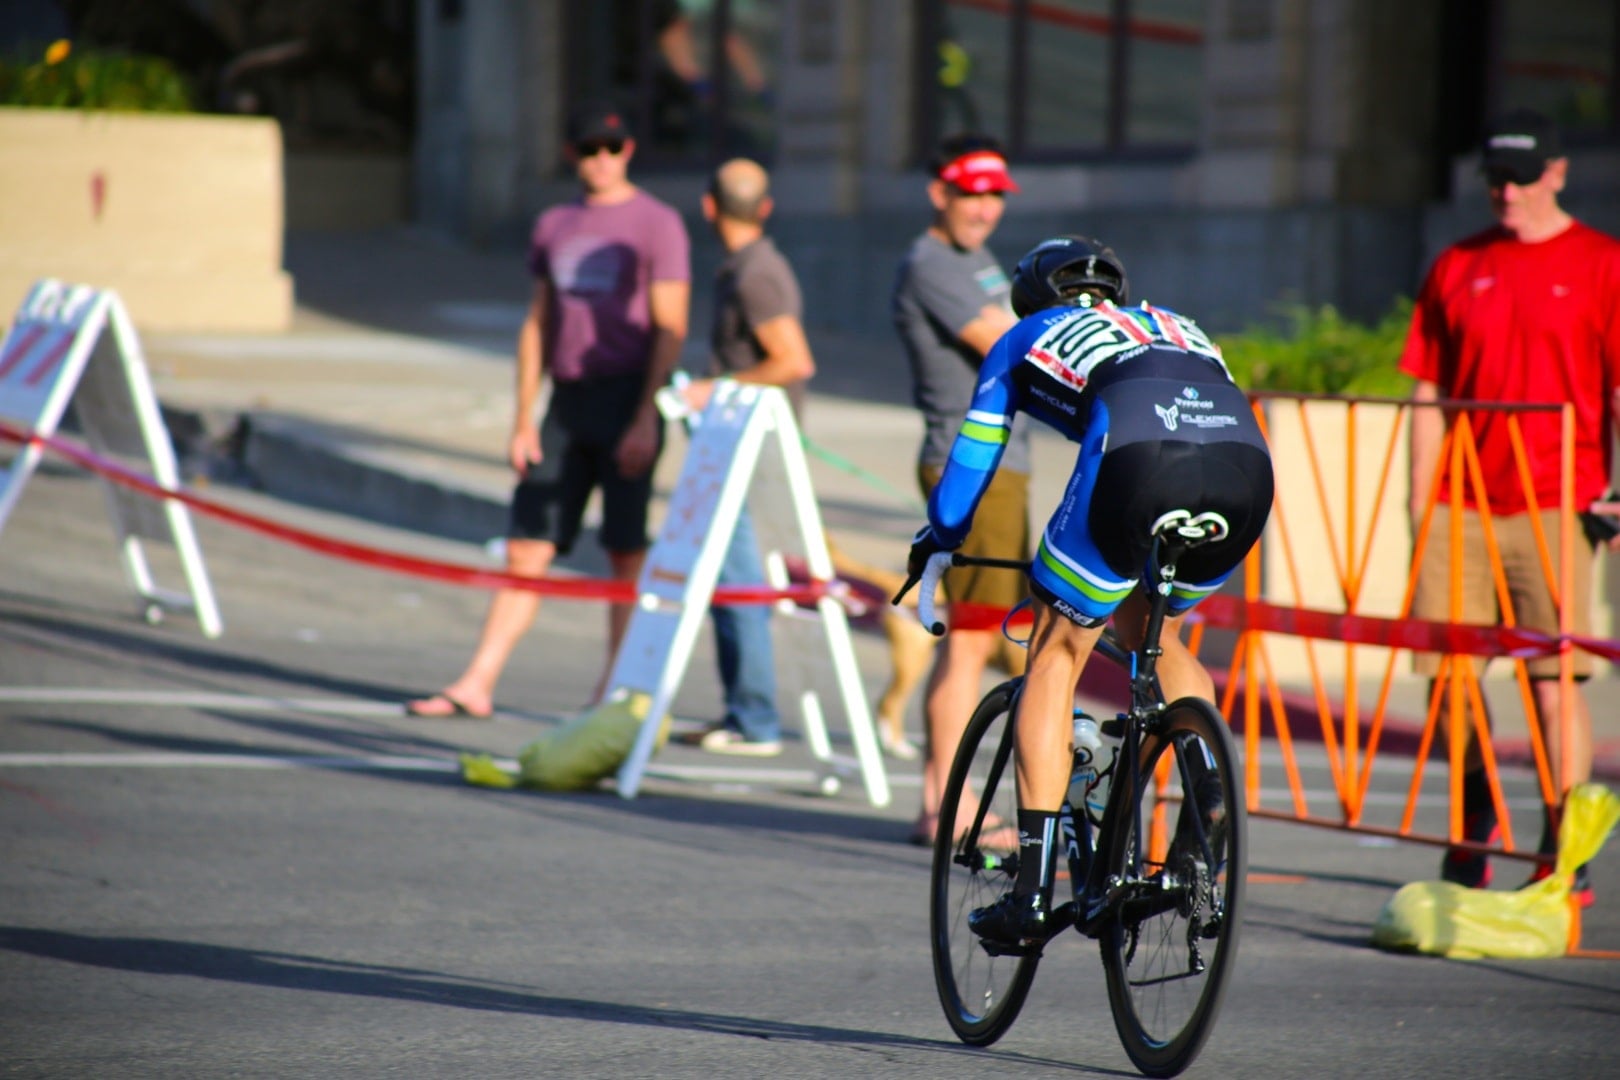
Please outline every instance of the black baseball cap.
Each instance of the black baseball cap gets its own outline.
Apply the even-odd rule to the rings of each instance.
[[[1562,156],[1558,130],[1549,118],[1533,110],[1517,110],[1507,114],[1487,131],[1482,147],[1483,155],[1482,170],[1489,178],[1521,184],[1533,183],[1541,177],[1549,160]]]
[[[625,140],[633,137],[627,116],[610,102],[592,101],[580,105],[571,115],[568,123],[567,134],[569,142],[576,145],[590,142],[610,140]]]

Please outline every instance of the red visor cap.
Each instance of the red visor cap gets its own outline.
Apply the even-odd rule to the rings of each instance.
[[[939,178],[966,193],[979,194],[990,192],[1008,192],[1017,193],[1020,189],[1009,174],[1005,159],[992,151],[981,150],[969,153],[952,161],[940,171]]]

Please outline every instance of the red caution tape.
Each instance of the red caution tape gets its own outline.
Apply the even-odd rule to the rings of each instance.
[[[1199,604],[1198,612],[1209,625],[1243,631],[1277,632],[1304,638],[1409,649],[1417,651],[1526,659],[1559,653],[1561,638],[1526,629],[1353,615],[1285,607],[1218,594]]]
[[[1562,637],[1522,628],[1447,623],[1346,614],[1280,606],[1217,593],[1200,602],[1192,618],[1223,629],[1272,632],[1303,638],[1431,652],[1523,659],[1557,655],[1567,642],[1570,646],[1612,660],[1620,660],[1620,642],[1570,635]],[[965,603],[953,606],[951,624],[952,629],[980,630],[1000,627],[1009,610],[997,606]],[[1027,625],[1032,617],[1026,610],[1014,613],[1009,626]]]
[[[166,489],[155,480],[67,441],[25,430],[0,419],[0,439],[24,445],[38,445],[110,481],[157,499],[175,499],[200,513],[313,552],[390,571],[471,587],[522,589],[564,599],[603,600],[613,603],[630,603],[636,599],[635,583],[615,579],[528,577],[433,560],[363,546],[284,525],[225,506],[182,488]],[[769,604],[784,599],[811,606],[825,596],[838,594],[837,583],[814,581],[779,589],[762,586],[720,586],[714,592],[713,603],[721,605]]]

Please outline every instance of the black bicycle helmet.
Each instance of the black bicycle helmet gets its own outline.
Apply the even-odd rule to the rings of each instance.
[[[1076,235],[1065,235],[1048,239],[1029,251],[1018,263],[1012,279],[1011,301],[1014,312],[1021,318],[1052,306],[1075,304],[1084,290],[1097,290],[1107,299],[1121,305],[1128,303],[1128,282],[1122,262],[1108,246],[1092,238]]]

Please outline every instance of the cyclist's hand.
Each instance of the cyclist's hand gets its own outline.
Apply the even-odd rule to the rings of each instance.
[[[914,537],[908,557],[908,574],[913,581],[920,579],[929,560],[933,555],[950,550],[943,545],[936,539],[930,526],[924,526]]]

